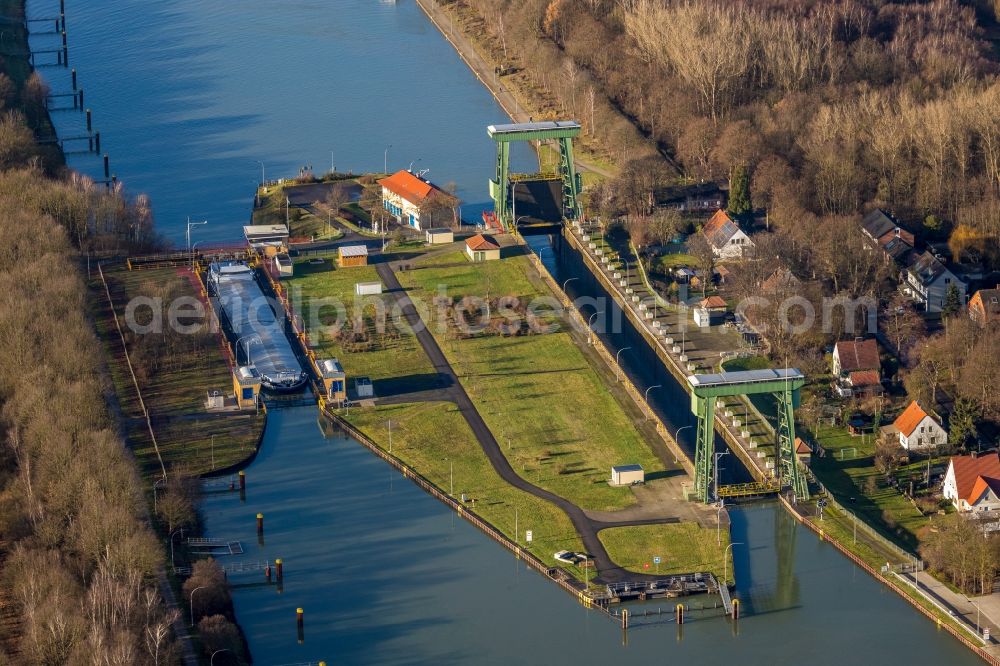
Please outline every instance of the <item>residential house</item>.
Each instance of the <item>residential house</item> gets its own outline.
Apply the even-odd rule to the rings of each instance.
[[[832,358],[832,370],[835,377],[835,389],[842,398],[862,393],[881,393],[881,365],[878,345],[875,339],[856,339],[852,341],[839,341],[834,347]]]
[[[908,407],[898,416],[893,425],[897,431],[901,447],[909,451],[927,449],[946,445],[948,440],[948,434],[941,424],[923,409],[918,401],[912,401]]]
[[[983,326],[1000,324],[1000,284],[994,289],[981,289],[975,293],[969,302],[968,307],[969,316],[972,320]]]
[[[929,252],[925,252],[914,260],[906,272],[906,284],[904,290],[919,305],[927,312],[936,313],[942,310],[948,291],[953,284],[958,290],[960,304],[964,306],[966,302],[966,284],[945,267],[939,259]]]
[[[715,255],[720,258],[729,259],[735,259],[742,258],[745,252],[749,252],[753,247],[752,241],[733,219],[723,209],[719,209],[703,227],[702,232],[712,248]]]
[[[761,290],[765,293],[785,293],[797,291],[801,284],[800,280],[787,268],[778,268],[765,280],[761,283]]]
[[[449,222],[455,217],[452,210],[458,203],[454,197],[407,170],[401,170],[392,175],[377,181],[382,188],[383,208],[391,213],[398,223],[407,225],[417,230],[421,230],[430,226],[435,222]]]
[[[500,247],[495,241],[481,234],[478,234],[466,240],[466,253],[471,260],[476,262],[483,261],[496,260],[500,259]]]
[[[984,512],[1000,510],[1000,457],[994,453],[980,456],[971,455],[951,457],[943,485],[943,496],[952,502],[956,509],[961,512]]]
[[[884,254],[886,261],[890,260],[902,265],[908,264],[910,256],[913,251],[915,242],[913,234],[900,226],[896,220],[888,213],[881,209],[875,209],[867,214],[860,223],[863,232],[873,247],[879,248]]]

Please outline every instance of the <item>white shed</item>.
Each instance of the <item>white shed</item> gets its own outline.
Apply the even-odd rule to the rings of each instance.
[[[382,293],[383,286],[381,282],[360,282],[355,284],[355,291],[357,296],[374,295],[378,295]]]
[[[355,391],[358,398],[370,398],[374,397],[374,391],[372,381],[367,377],[359,377],[355,379]]]
[[[441,244],[445,244],[454,242],[454,231],[448,228],[432,228],[426,230],[425,235],[426,243],[430,245]]]
[[[635,464],[612,466],[611,485],[622,486],[640,484],[644,483],[644,472],[641,465]]]

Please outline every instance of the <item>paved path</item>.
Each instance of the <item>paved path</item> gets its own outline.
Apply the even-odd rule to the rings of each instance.
[[[676,522],[676,517],[639,520],[628,520],[607,522],[594,521],[579,507],[566,499],[532,484],[518,475],[503,454],[500,446],[461,384],[457,375],[435,340],[422,321],[411,300],[400,284],[394,272],[391,262],[383,262],[375,266],[389,293],[394,295],[407,322],[414,330],[418,341],[437,372],[446,379],[445,384],[449,387],[442,392],[454,402],[470,427],[491,464],[500,476],[510,485],[556,505],[568,515],[589,554],[593,557],[597,572],[596,582],[609,582],[655,580],[657,576],[629,572],[613,562],[597,535],[599,530],[619,526]]]
[[[1000,646],[996,642],[1000,632],[1000,626],[988,615],[995,607],[988,596],[984,602],[973,603],[967,596],[954,592],[943,583],[926,572],[920,572],[916,578],[911,572],[899,576],[911,582],[916,581],[921,592],[930,597],[949,610],[954,618],[972,629],[980,630],[984,627],[990,628],[991,640],[983,647],[995,655],[1000,654]],[[981,606],[977,614],[977,605]],[[988,612],[981,612],[989,607]]]

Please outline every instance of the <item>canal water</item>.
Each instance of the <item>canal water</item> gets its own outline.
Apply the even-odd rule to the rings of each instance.
[[[246,560],[283,558],[287,572],[281,590],[257,574],[234,578],[236,611],[257,664],[326,663],[640,663],[654,659],[676,663],[819,664],[865,663],[972,664],[979,660],[772,504],[732,511],[737,590],[747,614],[736,627],[724,619],[694,619],[679,633],[673,623],[632,627],[625,642],[620,628],[597,612],[589,611],[348,438],[329,432],[311,406],[272,410],[260,455],[249,467],[246,502],[232,494],[208,495],[203,507],[208,536],[242,541]],[[211,222],[194,233],[197,240],[237,240],[263,160],[268,178],[292,175],[303,165],[336,169],[378,170],[387,156],[389,168],[431,169],[428,177],[457,184],[469,220],[486,201],[494,154],[484,126],[504,119],[501,111],[412,0],[309,0],[236,3],[214,0],[139,1],[67,0],[70,53],[115,172],[132,193],[149,192],[160,232],[182,244],[187,215]],[[687,401],[671,387],[656,400],[681,425]],[[81,132],[82,115],[68,111],[54,114],[62,136]],[[71,165],[100,177],[100,162],[92,155],[70,155]],[[29,0],[31,17],[57,13],[56,0]],[[57,93],[69,88],[67,71],[44,68]],[[532,157],[525,148],[514,155],[515,169],[532,170]],[[294,620],[296,607],[305,609],[305,635],[300,643]],[[254,515],[265,514],[265,539],[258,544]],[[638,356],[631,363],[640,374],[647,364]],[[52,38],[37,37],[34,48],[45,48]]]

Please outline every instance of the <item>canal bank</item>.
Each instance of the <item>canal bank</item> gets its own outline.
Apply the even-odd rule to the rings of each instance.
[[[927,632],[925,622],[831,548],[800,528],[779,522],[785,514],[771,506],[733,511],[736,562],[741,595],[758,610],[740,621],[737,634],[727,622],[689,622],[679,636],[675,625],[630,632],[624,646],[620,629],[549,586],[488,539],[349,439],[325,438],[314,407],[273,411],[259,456],[248,469],[249,494],[244,504],[233,494],[208,497],[203,508],[210,535],[243,539],[248,558],[285,557],[287,567],[282,591],[258,578],[234,580],[236,610],[258,664],[340,659],[345,662],[550,663],[554,660],[640,662],[661,658],[668,641],[671,658],[686,661],[747,661],[747,655],[772,655],[778,643],[800,650],[815,664],[842,664],[845,640],[860,655],[918,663],[975,663],[951,638]],[[116,136],[142,179],[165,180],[153,200],[173,237],[182,237],[184,216],[203,204],[224,220],[242,220],[245,185],[256,180],[254,155],[306,155],[320,164],[323,147],[286,148],[307,133],[317,145],[352,127],[351,138],[366,133],[340,121],[365,108],[398,137],[419,130],[420,141],[447,147],[437,160],[449,174],[469,175],[474,200],[485,200],[485,184],[493,165],[492,146],[473,156],[483,142],[483,126],[498,119],[495,108],[453,53],[443,57],[444,40],[429,43],[428,23],[415,23],[412,4],[346,3],[285,7],[280,37],[305,35],[303,49],[290,49],[252,23],[274,26],[254,7],[230,8],[228,3],[175,2],[168,12],[147,3],[122,2],[113,9],[82,4],[73,50],[75,61],[98,60],[113,88],[130,79],[136,87],[118,100],[117,114],[128,115]],[[434,73],[420,85],[448,88],[441,96],[422,95],[419,113],[393,105],[359,104],[353,91],[345,98],[301,63],[301,51],[339,40],[350,47],[330,70],[338,74],[363,58],[378,85],[363,91],[381,100],[397,71],[394,53],[421,53],[423,74]],[[290,123],[284,111],[263,108],[237,87],[304,91],[300,123]],[[368,138],[351,158],[380,165],[385,144]],[[268,517],[264,543],[256,545],[254,517],[260,511]],[[317,107],[328,121],[311,124],[325,136],[302,130]],[[305,610],[304,640],[297,643],[295,608]],[[252,118],[229,125],[235,107]],[[141,115],[149,98],[163,106]],[[391,57],[379,61],[384,44],[392,44]],[[103,90],[103,103],[115,101],[114,91]],[[414,127],[414,114],[432,122]],[[131,173],[123,166],[118,171],[128,183]],[[123,45],[115,36],[134,35]],[[247,54],[248,43],[261,53]]]

